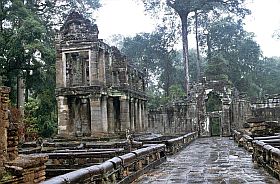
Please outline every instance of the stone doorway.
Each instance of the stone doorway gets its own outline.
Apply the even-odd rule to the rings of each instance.
[[[120,114],[120,101],[119,97],[114,97],[113,99],[113,103],[114,111],[113,109],[114,119],[114,126],[115,132],[119,132],[121,131],[121,127]]]
[[[90,112],[89,99],[87,98],[83,98],[71,97],[73,98],[69,98],[70,103],[67,104],[69,104],[70,114],[70,124],[69,129],[70,127],[70,131],[69,133],[75,136],[81,137],[82,136],[90,136],[91,132],[91,126],[90,122],[91,122]]]
[[[221,134],[221,118],[219,117],[210,117],[210,136],[220,136]]]

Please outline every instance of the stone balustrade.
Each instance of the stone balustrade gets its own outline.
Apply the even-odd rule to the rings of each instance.
[[[167,141],[166,140],[167,153],[170,154],[174,154],[178,152],[184,148],[188,145],[194,140],[198,137],[198,136],[197,132],[194,132],[190,133],[186,134],[186,135],[171,139]]]
[[[268,172],[278,179],[280,179],[280,150],[278,149],[280,146],[280,139],[279,135],[274,136],[256,137],[253,138],[245,134],[243,134],[235,130],[233,130],[233,136],[235,141],[241,146],[243,146],[246,150],[251,151],[253,152],[252,157],[253,161],[265,168]]]
[[[149,170],[149,169],[158,165],[166,160],[166,151],[165,153],[166,146],[162,144],[158,145],[154,145],[136,150],[121,156],[115,157],[106,161],[99,165],[96,165],[77,170],[63,175],[58,176],[44,182],[43,184],[74,184],[101,183],[127,183],[131,182]]]
[[[253,161],[257,162],[260,165],[267,169],[269,173],[270,173],[275,177],[278,179],[280,179],[280,150],[277,148],[276,148],[269,144],[272,143],[280,145],[278,144],[280,144],[279,140],[275,139],[277,140],[270,139],[269,143],[265,143],[265,142],[261,140],[257,140],[253,141]]]
[[[165,144],[166,146],[166,150],[167,154],[171,155],[176,153],[187,146],[188,145],[199,136],[197,132],[192,132],[185,135],[177,137],[173,136],[164,136],[151,139],[138,140],[144,143],[143,147],[144,146],[147,146],[157,144]]]
[[[46,171],[47,175],[48,178],[60,175],[79,169],[104,162],[107,160],[119,155],[120,155],[125,152],[124,151],[123,149],[118,149],[114,150],[102,150],[104,151],[97,150],[93,151],[87,150],[68,150],[57,152],[51,153],[47,153],[49,159],[46,165],[47,167]]]
[[[248,135],[242,133],[235,130],[233,130],[233,137],[236,143],[237,141],[238,145],[239,146],[244,147],[247,151],[251,152],[253,151],[253,147],[252,142],[253,142],[253,138]]]

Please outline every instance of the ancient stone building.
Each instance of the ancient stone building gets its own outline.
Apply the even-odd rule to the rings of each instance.
[[[280,94],[276,94],[274,95],[267,95],[263,98],[261,99],[255,99],[252,103],[252,112],[254,117],[260,117],[267,121],[275,121],[280,122]]]
[[[147,115],[146,104],[147,98],[145,94],[146,86],[145,73],[137,69],[129,63],[127,58],[115,47],[111,47],[98,38],[99,31],[97,25],[92,23],[77,12],[72,12],[66,20],[57,36],[56,43],[57,58],[56,61],[56,94],[58,106],[58,135],[63,137],[76,136],[97,136],[105,134],[111,134],[128,131],[143,132],[147,127]]]
[[[149,130],[152,132],[167,134],[180,134],[193,131],[198,131],[199,136],[231,136],[231,130],[235,128],[237,129],[242,127],[244,123],[246,123],[247,118],[251,117],[251,109],[248,101],[240,95],[234,94],[232,89],[226,81],[207,81],[205,80],[200,83],[194,84],[190,86],[190,93],[188,97],[179,101],[174,102],[155,110],[150,110],[149,115]],[[209,112],[206,110],[206,106],[210,93],[214,93],[220,101],[221,107],[218,111]],[[214,127],[218,133],[213,132]]]

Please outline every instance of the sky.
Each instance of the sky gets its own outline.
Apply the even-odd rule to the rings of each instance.
[[[153,31],[155,24],[156,20],[152,20],[152,18],[144,13],[144,8],[141,4],[137,4],[134,0],[101,0],[102,6],[98,11],[95,18],[100,32],[99,37],[103,39],[108,40],[114,35],[120,34],[126,36],[133,36],[138,33],[143,32],[149,32]],[[280,14],[279,10],[280,4],[280,0],[248,0],[247,7],[252,10],[252,15],[246,17],[245,21],[245,29],[250,32],[254,32],[256,36],[256,40],[258,44],[260,44],[264,56],[269,57],[276,56],[280,56],[280,41],[272,37],[273,33],[280,28]],[[194,47],[194,44],[190,43],[190,47]]]

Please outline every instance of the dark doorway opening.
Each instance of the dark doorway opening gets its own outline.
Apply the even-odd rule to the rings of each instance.
[[[213,136],[219,136],[221,135],[221,131],[220,126],[221,128],[220,124],[221,126],[221,119],[218,117],[210,117],[210,135]]]
[[[115,132],[120,132],[121,130],[120,114],[120,102],[119,97],[114,97],[113,100],[114,112],[113,110],[114,114],[114,122]]]

